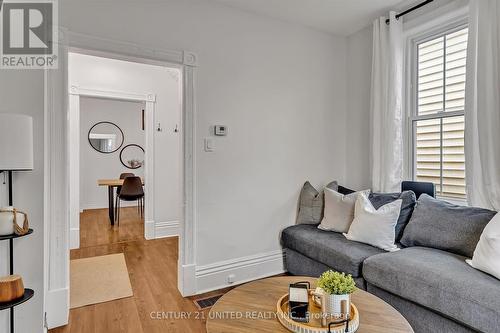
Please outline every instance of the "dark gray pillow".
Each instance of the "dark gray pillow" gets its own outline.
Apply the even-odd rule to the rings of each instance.
[[[324,193],[318,191],[307,181],[303,186],[300,194],[299,203],[299,209],[297,219],[297,224],[319,224],[323,218],[324,202]],[[326,186],[333,190],[337,191],[337,182],[333,181]]]
[[[471,258],[483,230],[496,212],[489,210],[480,208],[461,206],[452,204],[445,201],[436,199],[426,194],[422,194],[419,199],[409,222],[405,229],[401,242],[405,247],[420,246],[434,248],[465,256]]]
[[[340,185],[338,185],[338,187],[337,191],[342,194],[344,195],[348,195],[352,193],[355,193],[356,191],[345,187]]]
[[[415,193],[412,191],[406,191],[398,193],[370,193],[369,199],[376,210],[384,205],[399,199],[402,199],[402,203],[399,217],[395,228],[396,242],[399,242],[403,234],[403,232],[411,217],[415,206],[417,201]]]

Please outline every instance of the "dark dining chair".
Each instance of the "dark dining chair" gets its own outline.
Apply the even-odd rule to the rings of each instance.
[[[115,217],[117,214],[118,196],[119,195],[121,190],[121,186],[118,186],[116,192],[115,209]],[[121,173],[119,177],[119,179],[124,179],[128,177],[133,177],[136,175],[133,173]]]
[[[125,178],[120,192],[117,197],[118,199],[118,208],[117,212],[118,212],[116,216],[118,225],[119,225],[120,215],[120,211],[121,201],[137,201],[138,205],[138,210],[141,217],[143,216],[144,210],[144,192],[142,182],[142,178],[134,176],[132,177],[127,177]]]

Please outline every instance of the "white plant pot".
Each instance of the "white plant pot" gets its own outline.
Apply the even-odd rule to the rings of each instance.
[[[6,208],[1,208],[0,210],[7,210],[7,212],[0,212],[0,236],[4,236],[14,234],[15,230],[14,225],[14,220],[13,207],[4,207]],[[21,213],[17,213],[16,215],[16,219],[17,225],[22,229],[23,225],[25,218],[23,214]]]
[[[350,309],[350,294],[338,295],[332,295],[328,294],[324,296],[326,302],[325,307],[326,313],[336,318],[342,317],[342,315],[349,313]],[[342,302],[346,302],[344,307],[342,307]],[[346,313],[343,312],[343,308]]]

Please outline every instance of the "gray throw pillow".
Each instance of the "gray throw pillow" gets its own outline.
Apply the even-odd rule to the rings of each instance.
[[[297,219],[297,224],[319,224],[323,218],[324,202],[324,193],[318,191],[307,181],[303,186],[300,194],[299,205],[299,209]],[[337,182],[333,181],[326,186],[329,188],[337,191]]]
[[[337,191],[342,194],[344,195],[348,195],[356,192],[356,191],[349,188],[347,188],[341,185],[338,185],[338,187]]]
[[[490,210],[479,208],[455,205],[442,200],[435,199],[426,194],[422,194],[419,199],[409,222],[404,231],[401,242],[405,247],[420,246],[434,248],[465,256],[471,258],[484,228],[496,213]]]
[[[403,234],[403,232],[411,217],[415,206],[417,201],[415,193],[412,191],[406,191],[398,193],[370,193],[369,198],[370,201],[376,210],[389,203],[402,198],[402,203],[398,220],[395,228],[396,242],[399,242]]]

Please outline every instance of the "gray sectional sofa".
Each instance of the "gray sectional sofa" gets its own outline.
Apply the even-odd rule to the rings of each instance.
[[[430,197],[424,194],[419,199],[402,230],[400,250],[395,252],[387,252],[369,245],[347,240],[342,234],[318,229],[317,225],[305,224],[294,225],[283,230],[281,239],[285,254],[285,267],[289,273],[295,275],[318,276],[323,272],[330,269],[351,274],[355,280],[358,287],[378,296],[396,308],[409,322],[416,333],[438,332],[442,333],[479,332],[500,332],[500,280],[473,268],[466,263],[466,259],[471,257],[482,231],[495,212],[482,209],[456,206]]]

